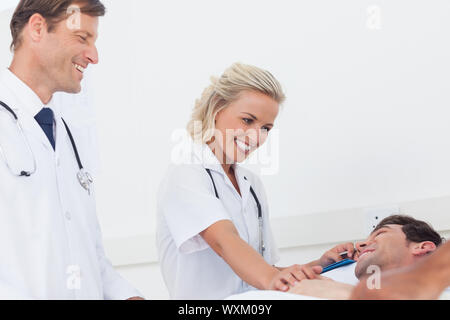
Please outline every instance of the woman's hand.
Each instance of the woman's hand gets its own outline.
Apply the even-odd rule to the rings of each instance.
[[[314,279],[319,276],[322,271],[322,266],[318,266],[296,265],[298,264],[285,268],[279,268],[280,271],[273,277],[270,283],[268,290],[288,291],[290,287],[294,286],[301,281],[305,279]]]

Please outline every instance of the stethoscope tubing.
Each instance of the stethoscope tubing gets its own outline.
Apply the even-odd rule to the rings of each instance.
[[[14,172],[10,166],[7,158],[5,153],[3,149],[0,144],[0,153],[4,160],[9,171],[14,175],[20,177],[29,177],[36,172],[37,168],[36,159],[33,152],[28,140],[25,135],[24,131],[18,119],[18,117],[16,113],[6,104],[4,102],[0,101],[0,105],[2,106],[13,116],[15,124],[16,124],[21,135],[33,160],[33,167],[32,171],[21,171],[19,174]]]
[[[262,208],[258,198],[254,190],[251,185],[250,187],[250,191],[256,203],[258,211],[258,217],[259,239],[259,253],[263,256],[264,256],[265,246],[264,248],[263,229],[263,225]],[[217,199],[220,199],[217,190],[215,182],[212,176],[211,170],[206,168],[207,173],[210,177],[214,187],[215,195]],[[244,179],[247,180],[246,176]]]
[[[14,173],[14,172],[9,165],[7,158],[4,151],[0,145],[0,153],[4,159],[7,166],[11,173],[17,176],[29,177],[36,172],[36,159],[33,152],[28,140],[24,132],[17,115],[6,103],[0,101],[0,105],[6,109],[13,117],[15,122],[18,127],[20,132],[31,155],[33,160],[33,171],[23,171],[19,174]],[[72,145],[73,150],[76,158],[79,169],[81,171],[83,170],[83,166],[79,154],[75,141],[71,132],[65,120],[61,118],[67,132]]]

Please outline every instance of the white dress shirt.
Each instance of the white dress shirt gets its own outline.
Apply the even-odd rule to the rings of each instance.
[[[259,178],[247,169],[235,165],[235,173],[242,197],[237,191],[227,176],[218,160],[207,145],[201,145],[192,143],[190,163],[171,165],[159,189],[157,204],[158,225],[157,230],[157,243],[162,273],[172,299],[222,299],[234,294],[254,289],[237,276],[228,264],[219,256],[212,249],[199,234],[213,224],[222,220],[231,220],[242,238],[258,252],[259,242],[258,212],[256,202],[250,191],[250,186],[252,186],[261,204],[264,226],[265,260],[273,266],[279,259],[270,226],[266,194]],[[210,169],[219,195],[219,199],[215,196],[214,186],[205,168]]]
[[[36,94],[8,69],[0,75],[0,100],[10,106],[17,115],[33,152],[33,156],[28,152],[25,142],[9,113],[0,107],[0,144],[14,173],[33,169],[33,157],[36,161],[37,169],[36,173],[29,177],[18,177],[13,175],[6,165],[4,159],[0,157],[0,299],[125,299],[140,294],[123,279],[113,268],[104,253],[101,234],[96,214],[94,190],[89,194],[81,186],[77,178],[78,166],[70,140],[62,122],[59,107],[50,103],[44,106]],[[55,116],[55,131],[56,149],[54,150],[45,134],[33,117],[44,107],[52,108]],[[65,119],[73,135],[84,166],[88,172],[91,170],[89,156],[93,152],[86,147],[90,144],[82,138],[86,136],[70,124],[70,119]]]

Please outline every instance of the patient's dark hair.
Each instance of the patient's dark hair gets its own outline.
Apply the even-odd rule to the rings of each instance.
[[[406,236],[406,239],[410,242],[415,242],[417,243],[425,241],[430,241],[434,243],[437,247],[441,245],[443,241],[443,239],[428,223],[413,218],[409,216],[403,215],[394,215],[387,217],[380,222],[373,231],[374,232],[379,229],[386,225],[393,224],[402,226],[402,230]]]

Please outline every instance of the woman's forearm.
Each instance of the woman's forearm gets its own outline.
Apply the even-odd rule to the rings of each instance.
[[[277,268],[270,265],[264,260],[262,256],[249,245],[238,236],[240,235],[230,234],[222,241],[227,244],[222,246],[222,249],[220,255],[228,264],[239,277],[252,286],[259,289],[268,289],[270,286],[273,278],[279,271]]]
[[[231,221],[223,220],[214,224],[200,234],[209,245],[232,269],[240,278],[252,286],[259,289],[267,289],[270,287],[272,280],[280,271],[266,262],[261,255],[242,239]]]

